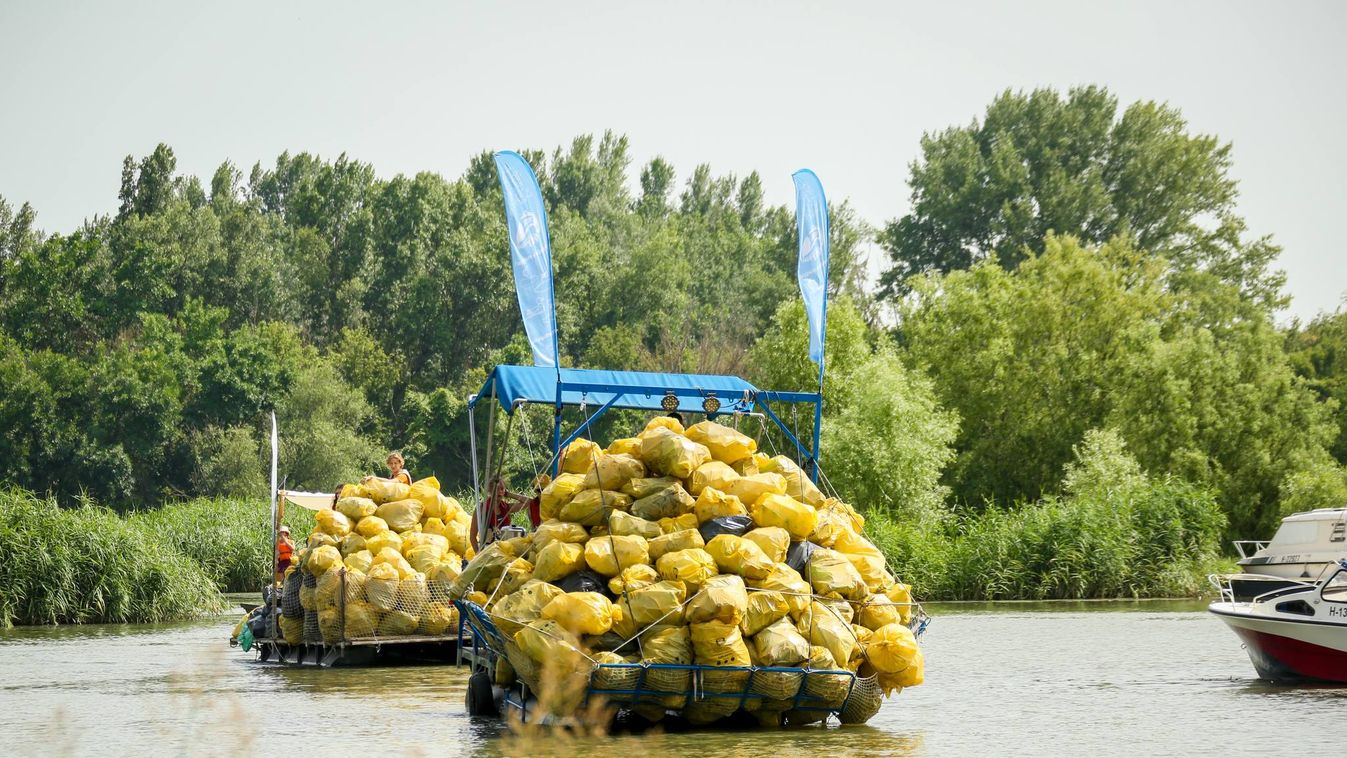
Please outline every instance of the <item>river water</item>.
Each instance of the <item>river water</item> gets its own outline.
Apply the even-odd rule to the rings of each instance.
[[[1342,754],[1341,722],[1347,714],[1347,688],[1274,686],[1259,682],[1236,638],[1197,601],[941,604],[927,606],[935,619],[924,638],[928,683],[897,695],[865,726],[802,727],[783,731],[660,733],[527,744],[505,733],[495,721],[470,719],[463,711],[465,670],[446,666],[327,670],[258,665],[225,642],[235,616],[172,625],[33,628],[0,631],[0,755],[255,755],[260,749],[270,755],[535,755],[700,756],[891,755],[895,756],[1164,754],[1223,755],[1286,753]]]

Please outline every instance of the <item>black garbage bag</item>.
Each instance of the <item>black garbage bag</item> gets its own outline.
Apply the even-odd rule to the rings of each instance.
[[[704,542],[709,543],[715,536],[726,534],[737,536],[742,536],[754,528],[752,519],[748,516],[725,516],[708,520],[699,526],[699,531]]]
[[[601,575],[587,568],[571,574],[561,579],[549,582],[567,592],[597,592],[607,595],[607,580]]]
[[[787,552],[785,563],[807,579],[806,568],[813,553],[822,547],[805,539],[804,541],[792,542]]]

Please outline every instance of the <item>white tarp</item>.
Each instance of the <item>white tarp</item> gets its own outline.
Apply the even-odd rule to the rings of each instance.
[[[278,493],[288,502],[309,510],[316,511],[334,507],[336,499],[335,493],[320,493],[285,491]]]

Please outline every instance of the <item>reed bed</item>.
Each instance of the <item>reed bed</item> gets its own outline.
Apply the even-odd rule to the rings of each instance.
[[[0,626],[76,623],[151,623],[181,619],[224,610],[226,605],[214,582],[198,564],[142,525],[87,501],[74,508],[60,508],[54,500],[38,497],[18,489],[0,490]]]

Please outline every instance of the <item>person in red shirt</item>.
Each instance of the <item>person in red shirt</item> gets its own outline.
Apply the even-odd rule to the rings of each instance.
[[[280,583],[284,578],[284,574],[292,562],[295,545],[290,536],[290,530],[288,526],[282,525],[279,530],[277,548],[276,582]]]
[[[541,523],[540,503],[541,491],[550,481],[549,477],[542,475],[534,483],[534,491],[531,497],[508,490],[503,482],[498,477],[488,486],[486,495],[482,504],[482,514],[486,520],[487,534],[493,535],[497,530],[510,524],[514,513],[523,511],[528,514],[531,529],[536,529]],[[478,535],[479,519],[474,518],[472,539],[475,547],[480,550],[484,540]]]

